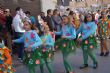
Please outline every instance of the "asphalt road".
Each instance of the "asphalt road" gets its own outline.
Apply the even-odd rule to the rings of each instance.
[[[93,69],[92,66],[93,65],[91,60],[90,57],[88,63],[89,61],[89,67],[85,69],[79,69],[79,67],[83,64],[82,51],[81,49],[77,49],[77,52],[75,54],[71,54],[68,59],[70,62],[73,68],[75,73],[110,73],[110,56],[106,57],[100,57],[99,55],[100,51],[99,47],[100,49],[100,45],[96,51],[95,49],[96,57],[97,55],[98,64],[98,68],[97,69]],[[60,51],[56,52],[54,60],[52,63],[52,68],[53,66],[54,73],[64,73],[65,70],[62,62],[62,55]],[[28,70],[26,66],[25,66],[16,59],[16,57],[13,59],[16,71],[16,73],[28,73]],[[36,73],[40,73],[39,67],[36,67]],[[108,46],[110,49],[110,41],[108,41]],[[45,73],[49,73],[48,72],[45,66]]]

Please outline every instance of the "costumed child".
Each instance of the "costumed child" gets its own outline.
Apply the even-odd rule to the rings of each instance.
[[[72,25],[72,24],[69,23],[69,17],[65,15],[63,17],[63,21],[62,28],[60,32],[55,32],[56,35],[61,35],[61,38],[56,41],[55,46],[56,49],[60,49],[62,51],[63,57],[63,61],[65,68],[66,72],[64,73],[74,73],[73,70],[68,61],[68,57],[71,52],[75,52],[76,46],[75,42],[74,41],[75,37],[76,39],[76,33],[75,29]]]
[[[15,71],[13,68],[12,64],[12,60],[10,52],[10,49],[9,49],[5,46],[1,37],[0,38],[0,73],[14,73]]]
[[[43,59],[44,59],[46,66],[49,72],[49,73],[53,73],[52,66],[51,68],[51,63],[53,59],[54,51],[53,53],[54,41],[50,33],[48,25],[44,25],[43,27],[44,27],[43,35],[41,37],[43,43],[42,48]],[[44,73],[44,68],[43,67],[45,66],[42,66],[41,70],[42,68],[42,73]]]
[[[108,19],[107,15],[106,17],[107,13],[104,11],[102,11],[101,14],[101,19],[99,19],[98,26],[98,32],[100,43],[101,51],[100,56],[108,56],[109,54],[109,47],[107,45],[107,40],[110,33],[109,31],[110,29],[109,24],[110,26],[110,19]]]
[[[22,37],[18,39],[12,41],[15,43],[22,43],[23,41],[25,49],[24,50],[24,59],[23,57],[24,62],[28,67],[30,69],[28,69],[30,73],[37,73],[35,71],[35,67],[36,65],[40,65],[44,63],[44,60],[41,58],[42,56],[41,50],[39,49],[42,44],[42,41],[38,35],[36,30],[32,30],[33,28],[32,29],[32,25],[29,21],[25,20],[27,21],[24,21],[24,28],[26,31]]]
[[[77,34],[81,33],[81,36],[76,40],[80,43],[83,53],[84,65],[81,66],[80,69],[87,68],[88,66],[88,57],[90,57],[93,61],[93,68],[96,69],[97,67],[97,62],[96,57],[93,51],[96,47],[97,49],[97,43],[95,33],[97,29],[97,25],[95,23],[91,14],[90,13],[86,15],[85,18],[85,22],[81,24],[80,28],[77,30]]]

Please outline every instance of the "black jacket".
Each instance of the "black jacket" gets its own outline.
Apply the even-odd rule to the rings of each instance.
[[[50,31],[53,31],[54,29],[53,25],[52,27],[53,24],[52,17],[48,16],[46,18],[47,25],[49,26]]]

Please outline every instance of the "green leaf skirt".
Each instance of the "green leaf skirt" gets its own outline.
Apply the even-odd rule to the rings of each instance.
[[[75,52],[77,47],[76,46],[75,40],[69,39],[58,39],[55,43],[55,48],[58,49],[59,49],[64,52],[68,53]]]
[[[85,49],[97,49],[97,41],[96,37],[91,35],[90,37],[82,41],[82,43],[81,47]]]
[[[52,62],[54,58],[54,53],[52,49],[53,48],[47,48],[49,49],[42,48],[42,56],[43,54],[42,58],[47,62]]]
[[[37,65],[44,64],[44,59],[41,57],[43,56],[40,48],[35,49],[34,51],[30,52],[25,51],[24,53],[24,57],[23,60],[26,65],[36,66]]]

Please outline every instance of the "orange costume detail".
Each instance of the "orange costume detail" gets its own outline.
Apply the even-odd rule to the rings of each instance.
[[[0,73],[14,73],[14,71],[12,67],[12,59],[10,55],[10,50],[6,47],[2,47],[4,48],[0,48]]]
[[[98,31],[102,34],[98,34],[106,37],[109,35],[110,24],[110,21],[107,17],[106,19],[100,19],[100,22],[98,24]],[[105,32],[106,30],[106,34]]]

